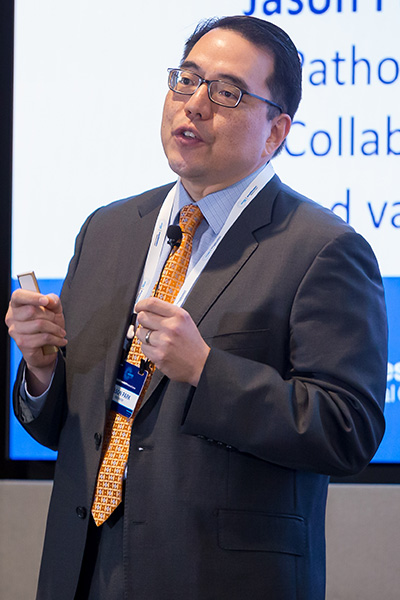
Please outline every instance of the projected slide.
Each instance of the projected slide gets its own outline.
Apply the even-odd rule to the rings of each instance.
[[[204,0],[198,3],[158,0],[140,4],[125,0],[110,3],[103,0],[39,0],[16,0],[15,39],[12,271],[14,287],[17,273],[35,269],[43,292],[59,291],[71,256],[75,238],[83,221],[95,208],[175,179],[164,158],[159,135],[162,106],[167,87],[167,68],[178,66],[184,42],[200,19],[217,15],[246,14],[268,19],[285,28],[300,50],[303,66],[304,94],[283,154],[274,161],[274,169],[286,183],[337,213],[369,241],[377,256],[384,279],[390,322],[390,341],[386,405],[387,433],[374,461],[381,462],[400,462],[398,435],[400,424],[400,242],[400,188],[398,181],[400,147],[400,53],[398,39],[400,3],[389,0]],[[14,459],[53,459],[54,454],[31,440],[12,416],[10,428],[10,456]],[[13,345],[11,372],[13,381],[20,354]]]

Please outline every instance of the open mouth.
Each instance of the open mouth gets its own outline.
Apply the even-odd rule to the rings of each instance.
[[[203,141],[199,134],[191,129],[190,129],[183,127],[179,127],[175,132],[175,136],[183,140],[201,142]]]

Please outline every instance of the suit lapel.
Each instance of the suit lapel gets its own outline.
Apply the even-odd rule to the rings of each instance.
[[[207,313],[221,294],[228,293],[229,285],[239,271],[257,249],[258,243],[254,235],[255,231],[270,225],[272,221],[272,211],[274,202],[281,185],[279,179],[275,174],[273,178],[249,205],[227,233],[192,289],[184,305],[185,310],[187,310],[198,327]],[[144,405],[163,378],[163,374],[156,369],[150,384]]]
[[[230,229],[220,244],[193,288],[185,303],[184,308],[189,312],[198,327],[203,318],[221,294],[228,290],[229,285],[239,271],[257,249],[258,243],[254,235],[255,231],[270,225],[272,218],[272,207],[279,188],[279,180],[276,175],[250,204]]]
[[[128,201],[126,212],[122,214],[121,223],[121,229],[118,233],[123,241],[118,248],[118,254],[114,259],[117,266],[112,274],[112,279],[109,283],[119,290],[118,297],[118,306],[115,307],[116,317],[113,321],[118,323],[118,330],[108,329],[107,334],[107,352],[104,385],[107,401],[110,402],[120,358],[123,340],[127,330],[148,250],[155,224],[161,205],[172,186],[172,184],[144,194],[142,200],[135,205],[130,206]]]

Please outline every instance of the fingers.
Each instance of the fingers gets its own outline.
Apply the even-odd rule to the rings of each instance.
[[[137,337],[143,342],[147,332],[142,330],[148,330],[155,331],[167,327],[171,329],[179,328],[181,323],[182,326],[185,320],[190,318],[189,314],[183,309],[172,304],[166,302],[157,298],[152,297],[139,301],[135,307],[135,311],[137,315],[136,322],[139,330],[142,329]]]
[[[13,338],[13,333],[25,335],[31,335],[43,333],[63,338],[65,335],[64,322],[64,318],[60,299],[54,294],[44,296],[38,293],[22,290],[18,290],[12,295],[8,311],[6,315],[5,321],[9,329],[10,334]]]
[[[191,317],[185,310],[181,308],[156,298],[148,298],[138,303],[135,307],[135,311],[137,314],[137,322],[138,326],[137,335],[138,339],[142,342],[147,342],[145,338],[149,331],[153,332],[151,335],[154,339],[154,334],[158,333],[157,340],[164,336],[160,334],[168,334],[168,337],[174,337],[179,336],[186,326],[188,321],[191,321]]]
[[[9,327],[9,334],[15,341],[20,348],[32,349],[41,347],[45,345],[51,345],[64,346],[66,343],[65,337],[66,333],[65,329],[53,322],[45,319],[36,319],[25,321],[14,321]]]
[[[159,316],[166,317],[173,316],[176,312],[178,308],[176,305],[167,302],[158,298],[150,297],[139,301],[136,305],[134,309],[138,315],[142,312],[151,313]]]
[[[10,314],[19,316],[32,315],[45,314],[42,312],[45,308],[48,312],[46,318],[52,318],[50,313],[58,314],[62,314],[61,299],[55,294],[44,295],[38,292],[20,289],[16,289],[13,293],[10,300],[9,309],[6,318],[6,322],[10,318]]]
[[[196,387],[208,356],[210,349],[202,338],[198,329],[187,311],[182,308],[165,302],[155,298],[148,298],[137,303],[135,309],[139,326],[136,334],[138,339],[142,344],[142,351],[155,365],[159,369],[172,380],[186,382]]]
[[[55,303],[58,297],[54,294],[44,295],[38,292],[27,290],[22,289],[18,289],[13,292],[10,300],[10,304],[13,308],[17,308],[24,305],[44,306],[51,305],[51,303]]]
[[[54,354],[43,354],[43,347],[48,346],[62,347],[67,344],[64,317],[61,302],[58,296],[54,294],[45,295],[27,290],[18,289],[14,292],[11,298],[5,321],[9,329],[9,334],[13,338],[23,354],[28,365],[36,368],[47,367],[56,360]]]
[[[8,325],[7,320],[15,316],[20,320],[28,318],[33,319],[40,315],[47,315],[43,317],[52,320],[54,315],[62,315],[62,307],[60,299],[56,294],[52,294],[44,295],[38,292],[29,291],[29,290],[18,289],[14,291],[11,297],[8,311],[6,317],[6,324]]]

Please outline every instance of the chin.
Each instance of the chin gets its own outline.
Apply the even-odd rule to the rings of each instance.
[[[189,166],[186,162],[177,160],[169,160],[169,165],[172,171],[182,178],[189,180],[192,178],[195,178],[200,175],[197,168],[192,166]]]

